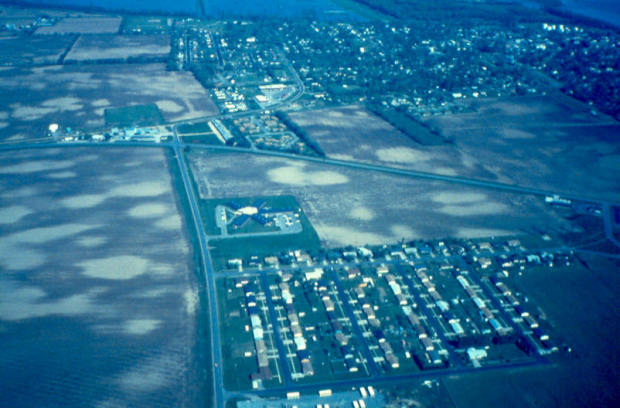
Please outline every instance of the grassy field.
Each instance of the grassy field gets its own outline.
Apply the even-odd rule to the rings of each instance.
[[[212,133],[212,131],[208,123],[209,122],[198,122],[200,123],[186,124],[182,124],[177,127],[177,131],[179,134],[181,136],[189,134],[204,133]]]
[[[181,140],[185,143],[193,144],[216,145],[222,145],[220,139],[213,133],[203,133],[205,134],[200,134],[181,136]]]
[[[300,216],[303,231],[297,234],[234,238],[235,239],[213,239],[209,241],[210,251],[215,269],[220,270],[225,268],[228,260],[233,258],[248,259],[252,256],[264,257],[286,251],[299,249],[314,250],[320,247],[319,237],[306,216],[301,211]],[[214,213],[215,206],[235,200],[242,205],[248,205],[258,198],[264,198],[271,207],[289,209],[296,211],[301,208],[293,196],[271,196],[269,197],[254,197],[207,200],[201,200],[199,204],[202,217],[207,234],[220,234],[215,224]],[[263,232],[257,230],[244,232]]]
[[[163,119],[159,110],[155,104],[150,104],[146,105],[135,105],[118,108],[109,108],[104,111],[106,126],[118,126],[123,127],[135,125],[155,125],[163,123]]]
[[[183,142],[187,143],[213,145],[221,145],[222,141],[215,135],[209,126],[208,122],[201,122],[193,124],[182,124],[177,127],[177,131]]]

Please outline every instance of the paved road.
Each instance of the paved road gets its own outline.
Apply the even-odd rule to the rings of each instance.
[[[444,369],[432,370],[428,370],[407,374],[381,377],[365,378],[361,378],[346,380],[339,380],[328,382],[324,382],[309,384],[299,384],[289,387],[279,387],[262,390],[254,390],[241,392],[236,395],[232,392],[229,396],[233,397],[239,395],[254,395],[262,397],[282,397],[285,393],[293,390],[306,392],[317,391],[328,388],[338,388],[355,387],[378,384],[395,383],[411,380],[422,379],[432,379],[455,375],[461,375],[471,373],[476,373],[530,367],[549,363],[536,360],[530,360],[518,362],[501,364],[490,366],[483,366],[479,368],[469,367],[459,367]]]
[[[338,294],[348,318],[357,337],[361,343],[363,353],[364,353],[372,377],[376,377],[380,375],[380,371],[374,360],[367,341],[360,326],[351,306],[348,301],[349,298],[346,295],[336,271],[329,267],[329,274],[336,287]]]
[[[275,344],[278,351],[280,364],[282,369],[284,384],[288,387],[292,382],[292,378],[289,365],[288,364],[287,350],[284,345],[280,331],[280,326],[277,318],[278,314],[276,313],[275,306],[273,303],[273,299],[267,278],[267,274],[260,274],[260,283],[265,294],[269,315],[273,329]]]
[[[620,205],[620,202],[613,202],[602,198],[547,190],[538,189],[516,185],[456,176],[451,176],[366,163],[298,155],[274,151],[258,150],[226,146],[219,146],[186,144],[176,141],[179,147],[188,147],[196,149],[232,152],[284,158],[288,159],[312,162],[322,164],[369,171],[381,172],[394,175],[453,183],[475,187],[499,190],[514,193],[534,195],[543,197],[558,194],[566,199],[611,206]],[[52,142],[48,143],[5,145],[0,147],[0,151],[34,148],[90,146],[125,146],[162,147],[171,146],[171,143],[140,142],[126,142],[104,143],[81,142],[59,143]]]
[[[190,178],[182,151],[178,142],[178,136],[175,131],[173,147],[179,166],[192,216],[201,253],[201,258],[203,270],[205,274],[207,299],[209,304],[211,359],[212,364],[211,371],[213,382],[214,407],[220,408],[224,408],[224,394],[221,348],[219,333],[217,305],[216,296],[214,272],[210,255],[207,245],[208,239],[204,231],[202,221],[194,191]]]

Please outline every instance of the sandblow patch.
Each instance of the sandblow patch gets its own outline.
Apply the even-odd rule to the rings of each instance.
[[[86,236],[88,237],[83,237],[78,239],[76,242],[80,246],[88,248],[100,246],[107,242],[106,238],[102,236]]]
[[[183,295],[185,301],[186,309],[186,310],[189,315],[193,315],[196,313],[198,306],[199,302],[198,295],[195,290],[189,289]]]
[[[15,206],[11,206],[3,208],[0,208],[0,224],[10,224],[15,222],[19,222],[22,218],[32,213],[31,210],[24,206],[17,205]]]
[[[55,98],[44,101],[41,105],[47,108],[52,108],[59,111],[76,111],[82,109],[83,105],[80,103],[80,99],[73,97],[58,97],[60,98]]]
[[[350,228],[339,226],[322,226],[316,229],[322,239],[324,239],[333,244],[342,245],[368,245],[366,244],[374,245],[384,243],[390,240],[389,238],[382,235],[370,232],[365,232]]]
[[[277,183],[297,186],[312,185],[316,185],[321,186],[343,184],[349,181],[348,177],[340,173],[333,171],[304,171],[303,168],[291,166],[287,166],[269,170],[267,174],[270,180]]]
[[[102,203],[107,199],[107,195],[103,194],[87,194],[83,195],[80,195],[67,198],[60,201],[61,205],[67,208],[72,209],[78,209],[91,208],[96,206]]]
[[[517,231],[510,231],[497,229],[477,228],[459,228],[456,233],[456,237],[461,238],[483,238],[490,237],[503,236],[514,235]]]
[[[156,217],[164,215],[168,212],[168,208],[166,205],[159,203],[148,203],[146,204],[142,204],[135,206],[129,210],[128,214],[133,217],[144,218]]]
[[[136,366],[131,370],[122,374],[118,380],[121,387],[128,392],[152,392],[166,385],[175,379],[169,373],[172,367],[178,367],[180,363],[177,359],[176,354],[163,354],[163,355],[149,359]]]
[[[479,203],[475,203],[467,205],[447,205],[438,210],[443,213],[455,216],[465,216],[488,215],[493,215],[497,214],[508,213],[508,208],[503,203],[489,202],[483,202]]]
[[[155,330],[160,327],[162,322],[160,320],[148,319],[135,319],[126,321],[123,327],[125,333],[132,335],[142,335],[147,334]]]
[[[59,172],[47,174],[47,177],[53,179],[64,179],[76,177],[77,175],[75,172],[71,171],[63,171]]]
[[[357,207],[353,209],[352,209],[349,215],[354,219],[358,219],[364,221],[369,221],[375,218],[375,216],[373,212],[369,209],[365,207]]]
[[[412,163],[421,161],[425,161],[431,159],[431,156],[427,153],[422,152],[406,147],[394,147],[392,148],[388,148],[378,149],[375,154],[379,160],[388,162],[401,163]]]
[[[18,120],[25,121],[34,121],[42,118],[56,111],[55,109],[47,107],[19,106],[13,109],[12,116],[13,118]]]
[[[92,298],[94,294],[92,292],[74,295],[56,300],[50,301],[45,301],[46,293],[40,288],[28,286],[23,286],[13,282],[4,280],[0,280],[0,311],[0,319],[8,321],[14,321],[56,315],[60,315],[73,316],[92,312],[94,309]]]
[[[63,169],[70,167],[74,165],[74,161],[62,160],[53,161],[51,160],[39,160],[1,167],[0,168],[0,174],[12,174],[33,173],[37,172],[54,170]]]
[[[108,99],[102,98],[103,99],[98,99],[91,102],[90,104],[95,107],[106,107],[110,105],[110,101]]]
[[[402,239],[402,238],[411,240],[412,239],[416,239],[420,238],[419,234],[418,234],[411,228],[405,225],[393,225],[389,228],[391,232],[395,238],[395,240]]]
[[[143,182],[136,184],[129,184],[114,188],[111,192],[111,195],[127,197],[151,197],[160,195],[170,191],[170,185],[163,181],[152,181],[150,182]]]
[[[182,226],[181,218],[178,214],[174,214],[167,217],[165,217],[157,221],[155,224],[158,228],[169,230],[180,230]]]
[[[178,113],[183,111],[184,107],[171,100],[160,100],[162,101],[157,101],[156,104],[159,109],[164,112],[173,113]]]
[[[113,257],[87,260],[78,265],[83,268],[83,274],[89,277],[102,279],[119,280],[130,280],[147,272],[147,268],[149,263],[147,259],[135,256],[125,255]]]
[[[482,193],[470,192],[466,193],[462,192],[442,191],[444,192],[435,193],[431,194],[431,199],[432,201],[447,205],[461,204],[464,203],[473,203],[485,201],[487,199],[487,195]]]

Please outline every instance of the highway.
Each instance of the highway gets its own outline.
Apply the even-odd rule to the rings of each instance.
[[[433,173],[360,162],[307,156],[281,152],[225,146],[185,144],[177,140],[175,144],[182,148],[188,147],[192,149],[239,153],[282,158],[316,163],[368,171],[380,172],[393,175],[459,184],[474,187],[499,190],[512,193],[534,195],[543,197],[557,195],[572,200],[599,204],[603,206],[619,206],[620,202],[615,202],[598,197],[588,196],[534,188],[485,180],[455,176],[444,175]],[[14,150],[34,148],[63,147],[94,146],[102,147],[107,146],[122,146],[163,147],[170,146],[170,143],[141,142],[120,142],[110,143],[78,142],[62,143],[53,142],[44,143],[5,145],[0,146],[0,151],[7,150]]]
[[[175,129],[173,147],[183,181],[200,249],[202,265],[205,276],[206,290],[206,294],[209,307],[211,358],[211,373],[213,380],[213,384],[214,407],[220,408],[224,408],[224,390],[223,381],[221,348],[219,332],[218,317],[214,272],[210,255],[207,245],[208,243],[208,238],[204,231],[202,220],[199,210],[197,201],[188,171],[184,156],[181,150],[177,134]]]

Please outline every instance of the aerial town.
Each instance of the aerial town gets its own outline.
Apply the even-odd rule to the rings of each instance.
[[[250,4],[216,14],[221,2],[182,2],[167,10],[88,6],[0,4],[0,207],[0,406],[297,407],[318,407],[614,406],[620,399],[618,292],[620,284],[620,26],[566,10],[551,0],[521,2],[461,1],[459,8],[415,0],[314,0],[295,5],[269,0],[261,10]]]

